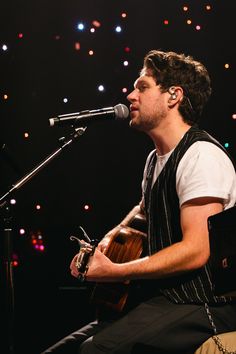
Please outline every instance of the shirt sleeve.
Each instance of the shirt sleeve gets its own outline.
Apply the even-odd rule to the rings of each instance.
[[[228,156],[218,147],[212,143],[202,141],[198,141],[189,148],[181,160],[177,169],[176,180],[176,188],[180,203],[180,207],[185,202],[194,198],[210,196],[211,197],[223,198],[225,206],[233,206],[236,200],[236,177],[234,167]]]

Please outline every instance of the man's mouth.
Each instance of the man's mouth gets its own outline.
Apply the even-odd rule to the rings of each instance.
[[[138,108],[132,105],[131,104],[130,109],[131,112],[139,110],[138,109]]]

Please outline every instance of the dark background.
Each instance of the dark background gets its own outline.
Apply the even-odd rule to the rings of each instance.
[[[60,146],[58,139],[64,136],[68,138],[72,131],[70,127],[49,127],[49,118],[61,114],[113,106],[119,103],[129,105],[122,87],[130,91],[141,67],[144,55],[151,49],[171,50],[191,55],[206,65],[212,78],[213,94],[203,114],[201,126],[216,137],[223,145],[229,143],[228,151],[235,157],[236,153],[235,121],[231,116],[236,113],[235,66],[235,17],[236,3],[232,0],[205,1],[151,0],[142,1],[126,0],[116,0],[22,1],[10,1],[0,3],[0,117],[1,121],[0,186],[1,195]],[[140,190],[144,161],[153,144],[146,136],[129,128],[128,121],[99,121],[90,125],[82,136],[72,144],[12,196],[16,199],[16,205],[11,208],[13,230],[11,234],[13,253],[19,264],[14,269],[15,318],[14,328],[15,353],[36,354],[62,336],[77,328],[93,316],[94,308],[90,303],[90,287],[77,281],[70,276],[69,265],[71,259],[77,250],[77,246],[68,239],[71,234],[79,236],[79,224],[83,227],[91,238],[100,238],[125,215],[140,198]],[[1,268],[2,324],[7,334],[7,315],[5,291],[9,283],[6,278],[4,260],[4,218],[1,218]],[[32,234],[39,232],[43,236],[44,252],[36,251],[32,244]],[[89,32],[95,19],[102,24],[94,33]],[[80,21],[86,25],[84,31],[78,31],[77,26]],[[96,88],[102,83],[106,90],[100,93]],[[114,32],[117,25],[122,26],[122,33]],[[25,229],[25,235],[19,235],[20,227]],[[94,56],[87,55],[90,49],[94,50]],[[76,42],[80,42],[80,50],[75,49]],[[129,66],[123,66],[123,60],[128,60]],[[87,212],[83,207],[87,204],[91,207]],[[186,24],[187,19],[193,20],[191,25]],[[39,211],[34,207],[38,204],[42,205]],[[200,25],[202,30],[196,31],[196,25]],[[8,45],[8,50],[2,50],[4,44]],[[183,5],[188,6],[188,11],[183,11]],[[24,138],[25,131],[29,133],[29,138]],[[228,70],[223,67],[226,63],[230,65]],[[206,11],[206,5],[210,5],[211,9]],[[169,24],[165,25],[163,20],[168,20]],[[8,353],[5,347],[1,352]],[[65,104],[63,98],[69,98]],[[122,13],[128,14],[124,19]]]

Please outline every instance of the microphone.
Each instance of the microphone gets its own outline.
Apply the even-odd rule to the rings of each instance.
[[[85,125],[97,120],[116,119],[120,120],[126,119],[129,115],[129,110],[127,106],[123,104],[117,104],[116,106],[112,107],[103,108],[95,110],[87,110],[75,113],[59,115],[54,118],[50,118],[49,121],[50,126],[61,125],[66,126],[64,125],[69,125],[76,126]]]

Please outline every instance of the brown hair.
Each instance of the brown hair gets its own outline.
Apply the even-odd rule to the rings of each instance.
[[[178,86],[182,87],[184,94],[184,98],[180,104],[179,110],[185,122],[191,125],[197,123],[208,100],[211,94],[211,81],[207,70],[203,64],[195,60],[190,56],[186,56],[183,54],[178,54],[174,52],[166,52],[155,50],[148,52],[144,59],[144,68],[150,69],[157,84],[160,85],[162,92],[166,92],[171,86]]]

